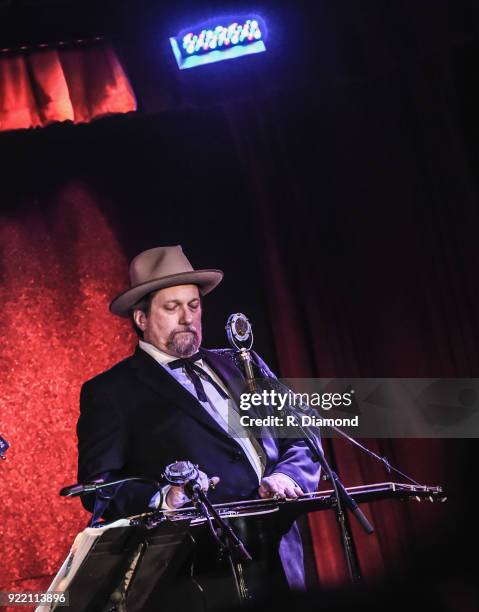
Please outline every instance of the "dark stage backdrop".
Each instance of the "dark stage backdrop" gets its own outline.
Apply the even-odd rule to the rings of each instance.
[[[38,131],[3,134],[0,139],[2,177],[1,284],[3,346],[0,432],[13,443],[8,462],[2,463],[2,563],[0,586],[44,586],[65,555],[74,535],[88,520],[78,501],[58,499],[58,488],[75,480],[75,425],[80,382],[128,354],[133,342],[127,324],[107,314],[107,302],[126,282],[126,262],[140,250],[161,244],[181,244],[196,267],[222,267],[226,274],[223,284],[205,300],[205,346],[224,346],[224,323],[229,312],[246,311],[254,324],[257,349],[282,376],[477,376],[479,361],[477,206],[477,121],[473,112],[479,102],[471,75],[479,56],[478,43],[443,36],[440,27],[416,55],[402,38],[382,40],[379,25],[368,38],[353,11],[348,22],[335,14],[338,40],[356,41],[363,54],[336,45],[320,84],[301,70],[287,83],[276,75],[276,91],[265,87],[234,102],[231,89],[215,107],[211,82],[199,96],[200,73],[177,85],[176,99],[139,96],[140,108],[163,112],[103,120],[85,126],[57,125]],[[462,441],[372,440],[367,443],[418,480],[450,487],[452,497],[446,505],[378,503],[365,509],[378,531],[368,538],[353,525],[355,543],[366,582],[397,574],[454,581],[445,596],[461,591],[466,571],[458,548],[465,524],[466,492],[459,489],[466,446]],[[309,517],[310,544],[321,585],[329,587],[345,583],[345,569],[334,519],[320,512]],[[343,443],[326,443],[327,453],[348,486],[387,479],[382,469]],[[137,93],[143,90],[132,59],[129,76]],[[446,563],[442,554],[446,545],[455,563]],[[261,83],[265,75],[258,71],[255,83]],[[415,24],[426,29],[427,19]]]

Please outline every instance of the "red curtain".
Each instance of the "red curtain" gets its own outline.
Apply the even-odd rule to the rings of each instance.
[[[349,329],[341,331],[341,323],[334,320],[342,318],[349,308],[348,304],[331,310],[326,303],[335,297],[325,290],[323,296],[324,302],[316,297],[313,285],[317,285],[320,275],[311,276],[312,264],[300,259],[308,253],[303,242],[301,252],[296,252],[298,266],[291,267],[292,245],[283,239],[280,227],[285,220],[277,211],[277,203],[271,206],[263,185],[259,182],[255,185],[260,202],[258,227],[264,256],[262,263],[269,299],[272,325],[275,335],[280,372],[286,378],[317,377],[360,377],[360,363],[347,351],[347,343],[357,332],[348,321]],[[362,504],[361,508],[376,530],[372,536],[367,534],[349,514],[354,546],[363,580],[370,583],[383,578],[391,572],[404,570],[410,564],[414,539],[420,534],[422,544],[426,546],[434,531],[447,523],[449,507],[411,502],[413,506],[392,500],[385,500],[371,504]],[[444,440],[365,439],[359,441],[378,455],[387,457],[391,463],[421,482],[433,485],[447,483],[449,474],[455,470],[457,459]],[[348,585],[349,578],[336,518],[333,512],[318,512],[307,515],[319,582],[324,589]],[[343,439],[324,439],[323,445],[328,458],[346,486],[352,486],[389,481],[402,482],[402,478],[393,473],[389,475],[381,464]],[[330,483],[321,482],[319,489],[331,489]],[[374,373],[374,365],[368,364],[370,375]],[[416,357],[409,354],[410,366]]]
[[[114,113],[124,113],[136,110],[136,100],[130,84],[118,58],[111,46],[101,41],[65,47],[39,49],[18,54],[4,53],[0,56],[0,131],[43,126],[58,121],[88,122],[95,118]]]
[[[227,235],[232,244],[220,256],[238,255],[229,224],[232,210],[242,213],[237,240],[249,245],[257,232],[258,255],[282,376],[475,376],[479,367],[479,324],[476,273],[479,262],[476,232],[479,225],[476,190],[470,181],[454,109],[447,106],[456,98],[441,66],[428,57],[387,77],[329,91],[300,106],[286,95],[233,109],[227,128],[204,112],[191,121],[166,117],[144,126],[145,138],[128,160],[118,153],[120,137],[109,142],[108,155],[91,153],[86,145],[70,163],[75,170],[87,159],[119,203],[128,201],[128,216],[117,209],[133,255],[146,245],[176,243],[178,224],[186,241],[196,234],[211,262],[218,253],[218,234]],[[57,211],[37,218],[22,218],[22,206],[16,206],[16,220],[2,218],[2,329],[5,351],[0,430],[12,443],[11,461],[0,463],[0,476],[9,496],[0,529],[3,552],[0,586],[4,588],[15,580],[56,571],[73,537],[86,520],[77,500],[57,500],[56,490],[75,477],[74,427],[77,415],[78,391],[81,381],[127,354],[131,339],[107,313],[104,304],[121,286],[126,263],[108,224],[83,188],[71,184],[57,199]],[[451,495],[446,505],[378,502],[363,508],[377,530],[375,536],[365,536],[353,522],[353,533],[363,575],[367,581],[407,561],[415,541],[425,548],[428,535],[435,533],[443,547],[446,528],[467,526]],[[210,185],[197,177],[217,176],[223,156],[197,155],[190,181],[184,181],[184,139],[193,149],[200,130],[203,142],[221,131],[234,134],[239,153],[237,181],[241,189],[251,188],[250,217],[221,200],[207,196],[207,207],[198,207],[195,191],[208,194]],[[447,441],[377,440],[365,443],[421,482],[453,486],[459,474]],[[318,512],[309,518],[319,578],[323,586],[346,582],[345,566],[334,517]],[[346,486],[389,479],[382,468],[341,441],[324,443]],[[158,206],[158,202],[183,202],[211,218],[211,234],[185,214],[177,218],[175,205]],[[448,573],[461,566],[461,556],[448,552],[436,559]],[[148,214],[136,215],[136,202],[151,203]],[[51,194],[48,172],[42,190]],[[159,161],[156,155],[159,141],[164,143]],[[152,223],[149,215],[156,209],[159,217]],[[38,205],[32,197],[31,208],[34,214]],[[191,192],[181,190],[191,181]]]
[[[307,137],[301,131],[300,119],[295,116],[298,144],[291,136],[281,103],[270,99],[263,109],[252,106],[226,110],[241,160],[245,165],[256,209],[257,241],[279,364],[279,372],[284,378],[318,377],[438,377],[473,376],[479,362],[477,345],[466,355],[464,349],[478,331],[476,313],[463,309],[460,294],[452,291],[458,279],[449,273],[478,260],[477,250],[468,239],[460,241],[446,254],[436,243],[447,226],[448,237],[466,234],[467,223],[461,224],[461,214],[470,215],[470,227],[476,227],[477,212],[468,210],[468,193],[459,179],[450,192],[435,191],[432,205],[438,212],[433,224],[424,201],[414,202],[423,195],[419,187],[411,198],[411,210],[401,201],[383,199],[375,191],[378,185],[373,180],[369,202],[363,193],[358,203],[354,188],[367,190],[375,134],[370,125],[354,116],[340,124],[332,139],[325,124],[320,139],[309,144],[317,148],[305,159]],[[417,542],[427,552],[439,530],[444,534],[451,528],[450,518],[459,496],[446,504],[404,503],[387,500],[361,506],[376,531],[368,536],[352,518],[351,527],[363,581],[370,582],[411,566]],[[433,439],[382,439],[360,441],[420,483],[455,488],[459,485],[460,441]],[[324,588],[347,585],[348,574],[334,513],[318,512],[308,516],[318,580]],[[402,480],[344,440],[324,440],[326,455],[346,486]],[[437,155],[428,157],[432,180],[455,171],[453,157],[447,159],[439,148]],[[413,181],[414,171],[409,169],[411,152],[403,169],[399,160],[393,170]],[[463,202],[453,221],[448,219],[448,198]],[[332,172],[319,147],[324,148],[339,179],[329,192]],[[447,257],[447,266],[439,267],[433,253]],[[394,132],[387,133],[386,146],[394,147]],[[423,162],[421,150],[416,151],[418,168]],[[463,293],[476,286],[463,283]],[[323,482],[319,488],[332,488]]]
[[[77,501],[60,498],[57,493],[65,484],[76,482],[76,449],[75,428],[78,417],[79,388],[84,381],[131,352],[133,338],[122,321],[110,315],[105,305],[112,296],[122,288],[127,262],[107,220],[97,207],[91,193],[80,183],[69,182],[53,196],[43,197],[39,208],[13,218],[3,215],[0,222],[1,278],[0,288],[2,352],[0,367],[2,390],[0,401],[0,431],[11,444],[6,460],[0,463],[0,477],[3,489],[9,492],[1,498],[0,545],[1,550],[0,588],[21,590],[46,588],[66,555],[76,534],[85,527],[89,516]]]

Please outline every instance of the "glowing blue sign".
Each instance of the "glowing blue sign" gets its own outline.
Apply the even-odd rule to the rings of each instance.
[[[197,66],[242,56],[267,51],[264,42],[265,28],[259,17],[235,20],[229,23],[216,25],[212,22],[187,30],[175,37],[169,38],[179,69],[193,68]]]

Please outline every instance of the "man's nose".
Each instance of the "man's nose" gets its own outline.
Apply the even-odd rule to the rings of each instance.
[[[193,318],[191,313],[187,308],[183,308],[181,311],[179,322],[183,324],[191,324],[193,320]]]

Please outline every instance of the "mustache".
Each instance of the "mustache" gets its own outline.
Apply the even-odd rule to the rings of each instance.
[[[171,333],[171,336],[175,335],[179,333],[183,333],[188,332],[192,333],[197,336],[198,334],[196,328],[192,327],[187,327],[185,328],[173,330]]]

